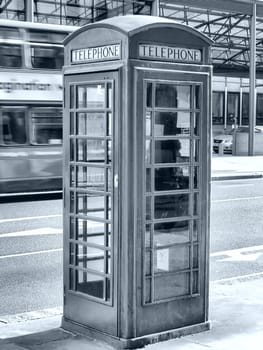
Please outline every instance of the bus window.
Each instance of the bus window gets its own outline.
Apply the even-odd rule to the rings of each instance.
[[[3,144],[6,145],[10,145],[25,144],[27,140],[26,139],[26,130],[25,115],[24,111],[19,111],[12,110],[8,111],[3,111],[2,114],[2,132]]]
[[[63,41],[68,34],[69,33],[61,33],[57,32],[43,31],[31,29],[29,29],[28,32],[28,37],[29,35],[28,41],[36,43],[42,43],[61,44],[64,42]]]
[[[12,67],[17,68],[22,67],[22,52],[21,45],[17,45],[2,43],[0,43],[0,66],[5,67]]]
[[[41,46],[31,45],[31,63],[33,68],[37,68],[56,69],[61,69],[63,65],[64,61],[64,52],[62,47],[47,47]]]
[[[31,140],[33,144],[62,144],[62,111],[52,112],[44,112],[33,112],[31,122],[32,120],[32,140]]]
[[[18,28],[8,27],[1,27],[0,30],[0,38],[6,40],[10,39],[14,39],[16,40],[21,39],[21,35]]]

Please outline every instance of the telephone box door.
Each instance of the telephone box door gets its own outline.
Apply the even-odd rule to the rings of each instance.
[[[207,138],[210,122],[208,116],[208,75],[182,72],[150,71],[138,70],[135,78],[137,89],[137,121],[138,169],[143,169],[143,181],[139,181],[142,173],[138,170],[137,203],[138,226],[137,267],[138,274],[137,283],[138,288],[137,297],[137,336],[143,335],[205,322],[207,317],[206,293],[207,269],[206,253],[208,202],[209,170],[208,163],[210,158]]]
[[[116,144],[118,135],[116,128],[118,116],[116,91],[118,91],[118,72],[95,73],[65,76],[65,126],[64,135],[69,135],[69,142],[65,142],[64,155],[65,180],[64,185],[65,205],[64,226],[66,230],[64,246],[64,275],[65,319],[108,333],[117,335],[117,275],[116,277],[118,230],[118,204],[117,161],[118,157]]]

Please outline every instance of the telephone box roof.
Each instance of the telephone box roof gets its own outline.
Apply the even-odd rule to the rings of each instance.
[[[130,37],[137,33],[151,28],[162,27],[170,27],[174,29],[180,29],[193,34],[203,40],[207,45],[211,45],[213,42],[210,38],[197,30],[191,27],[177,22],[173,20],[162,17],[142,15],[127,15],[125,16],[121,16],[113,17],[94,23],[86,25],[78,29],[69,35],[64,41],[64,45],[68,44],[69,42],[81,33],[90,29],[99,28],[112,29],[123,33]]]

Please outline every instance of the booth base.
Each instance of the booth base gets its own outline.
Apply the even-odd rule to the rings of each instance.
[[[75,322],[67,319],[63,317],[61,326],[64,330],[79,334],[99,341],[105,342],[110,345],[117,349],[132,349],[141,348],[147,345],[176,338],[209,330],[211,329],[211,322],[209,321],[202,323],[180,328],[166,331],[164,332],[156,333],[135,338],[127,339],[115,337],[110,335],[88,327],[84,325]]]

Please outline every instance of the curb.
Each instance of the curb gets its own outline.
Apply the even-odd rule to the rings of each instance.
[[[245,174],[241,175],[241,174],[239,175],[216,175],[211,177],[211,180],[214,181],[234,180],[243,179],[263,178],[263,174]]]

